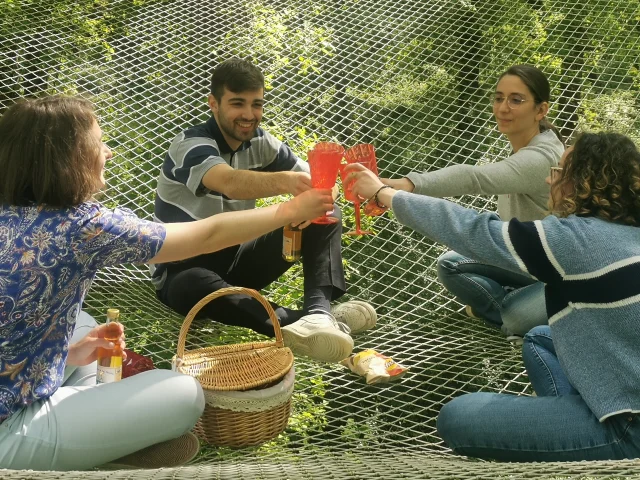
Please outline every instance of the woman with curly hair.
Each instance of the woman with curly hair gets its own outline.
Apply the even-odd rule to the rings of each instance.
[[[614,133],[582,134],[564,155],[559,167],[553,168],[547,182],[551,185],[549,205],[553,215],[532,222],[502,221],[493,213],[479,213],[444,200],[388,189],[371,173],[356,165],[347,167],[357,194],[391,206],[399,221],[430,238],[473,258],[539,280],[544,286],[544,301],[549,324],[531,329],[524,337],[523,359],[536,396],[521,396],[482,392],[463,395],[443,406],[438,417],[438,432],[450,448],[462,455],[508,461],[567,461],[620,459],[640,457],[640,314],[640,153],[630,138]]]

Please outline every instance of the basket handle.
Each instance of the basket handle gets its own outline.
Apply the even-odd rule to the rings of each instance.
[[[220,297],[233,294],[244,294],[252,297],[258,301],[266,310],[273,324],[276,339],[275,346],[280,348],[284,346],[284,343],[280,326],[279,321],[271,305],[260,293],[255,290],[242,287],[226,287],[218,290],[204,297],[195,305],[191,308],[184,320],[179,335],[177,353],[177,358],[183,358],[185,350],[186,336],[193,320],[199,311],[207,304],[213,300]]]

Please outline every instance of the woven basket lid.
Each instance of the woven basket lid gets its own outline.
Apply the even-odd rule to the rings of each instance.
[[[197,378],[204,389],[221,391],[246,390],[264,387],[283,378],[293,366],[293,355],[290,349],[284,346],[282,335],[278,319],[269,302],[255,290],[238,287],[228,287],[217,291],[205,297],[192,308],[184,320],[179,336],[177,354],[174,358],[174,364],[177,371]],[[243,294],[251,296],[260,302],[267,311],[275,329],[275,341],[215,346],[185,351],[186,335],[193,320],[201,308],[216,298],[233,294]]]

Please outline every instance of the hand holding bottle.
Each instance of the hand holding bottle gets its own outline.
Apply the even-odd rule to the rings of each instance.
[[[119,323],[113,322],[109,324],[102,324],[95,327],[82,339],[76,343],[69,346],[69,350],[67,360],[67,365],[72,366],[83,366],[95,362],[97,359],[99,349],[112,350],[117,347],[121,349],[125,358],[124,349],[126,345],[123,326]],[[107,328],[116,329],[117,339],[115,342],[105,339],[105,336],[109,336]]]

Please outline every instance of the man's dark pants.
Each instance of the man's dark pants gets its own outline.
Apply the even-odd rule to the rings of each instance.
[[[225,287],[236,286],[260,290],[268,286],[295,264],[282,259],[283,228],[280,228],[249,242],[212,253],[167,265],[167,277],[161,290],[156,291],[160,301],[182,315],[186,315],[195,304],[209,294]],[[342,227],[340,209],[336,206],[333,214],[339,221],[333,224],[325,225],[312,224],[303,230],[302,245],[302,258],[305,292],[316,287],[333,287],[330,300],[334,300],[345,294],[346,288],[341,252],[341,241]],[[208,318],[230,325],[245,327],[269,336],[274,336],[272,323],[264,307],[256,300],[246,295],[232,294],[215,299],[200,310],[198,316]],[[279,319],[282,326],[292,323],[306,313],[289,311],[294,314]],[[271,301],[272,308],[277,312],[283,308]]]

